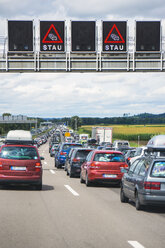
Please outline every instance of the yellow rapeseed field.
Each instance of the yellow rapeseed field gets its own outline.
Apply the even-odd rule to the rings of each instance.
[[[132,135],[149,134],[154,135],[161,134],[165,134],[165,125],[110,125],[112,126],[108,126],[113,128],[113,134],[119,134]],[[90,126],[82,126],[83,129],[90,131],[92,130],[92,128],[94,125]]]

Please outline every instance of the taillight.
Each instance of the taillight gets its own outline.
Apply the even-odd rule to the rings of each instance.
[[[123,173],[127,172],[128,168],[128,165],[126,164],[122,164],[124,165],[120,166],[121,173]]]
[[[76,158],[75,158],[71,161],[76,162],[80,162],[80,159]]]
[[[60,155],[66,155],[68,153],[64,152],[61,152]]]
[[[0,164],[0,170],[4,169],[3,168],[2,164]]]
[[[160,182],[144,182],[144,189],[155,190],[160,190]]]
[[[96,165],[94,162],[90,164],[89,168],[96,169],[100,168],[100,166]]]
[[[35,165],[35,171],[37,172],[41,171],[41,163],[37,162]]]

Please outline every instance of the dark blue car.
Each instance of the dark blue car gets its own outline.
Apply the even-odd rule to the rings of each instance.
[[[55,166],[58,168],[62,168],[60,167],[64,166],[66,158],[66,155],[67,157],[69,153],[71,148],[76,147],[82,147],[82,144],[76,143],[62,143],[60,146],[59,150],[55,155]]]

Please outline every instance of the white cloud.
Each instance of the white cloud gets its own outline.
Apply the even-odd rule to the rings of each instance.
[[[164,77],[164,73],[132,73],[95,73],[78,74],[80,73],[58,74],[54,73],[50,74],[46,73],[16,74],[0,74],[0,91],[1,95],[0,108],[0,114],[7,112],[14,114],[26,114],[31,116],[54,117],[71,116],[77,114],[81,116],[119,116],[127,112],[132,114],[146,112],[159,113],[164,112],[165,107],[164,94],[165,96]],[[38,23],[38,19],[45,20],[91,20],[129,20],[130,34],[134,29],[134,20],[139,19],[143,20],[150,19],[159,19],[164,18],[165,8],[165,4],[164,0],[138,0],[127,0],[123,1],[119,0],[114,1],[104,0],[84,0],[80,8],[80,2],[76,0],[49,0],[45,1],[21,0],[0,0],[0,35],[6,34],[6,18],[19,20],[24,19],[30,20],[35,19],[36,26]],[[163,28],[163,36],[165,32]]]
[[[152,73],[141,74],[137,73],[133,74],[118,74],[87,74],[27,74],[14,75],[10,74],[1,74],[1,80],[0,84],[1,90],[1,96],[0,112],[2,113],[8,111],[14,114],[23,113],[30,115],[45,116],[52,117],[71,116],[75,114],[82,116],[120,116],[126,112],[133,113],[131,114],[146,112],[160,113],[160,109],[163,111],[162,103],[164,106],[164,95],[165,91],[164,82],[164,73],[159,73],[154,77]]]

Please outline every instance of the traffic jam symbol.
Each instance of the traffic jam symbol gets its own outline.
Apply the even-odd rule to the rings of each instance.
[[[105,51],[123,51],[124,49],[125,40],[124,39],[116,25],[117,24],[114,24],[107,36],[105,40],[104,41],[105,47]]]
[[[60,36],[57,30],[53,24],[51,24],[51,25],[47,32],[42,41],[43,45],[43,50],[46,51],[62,51],[63,49],[63,41]]]

